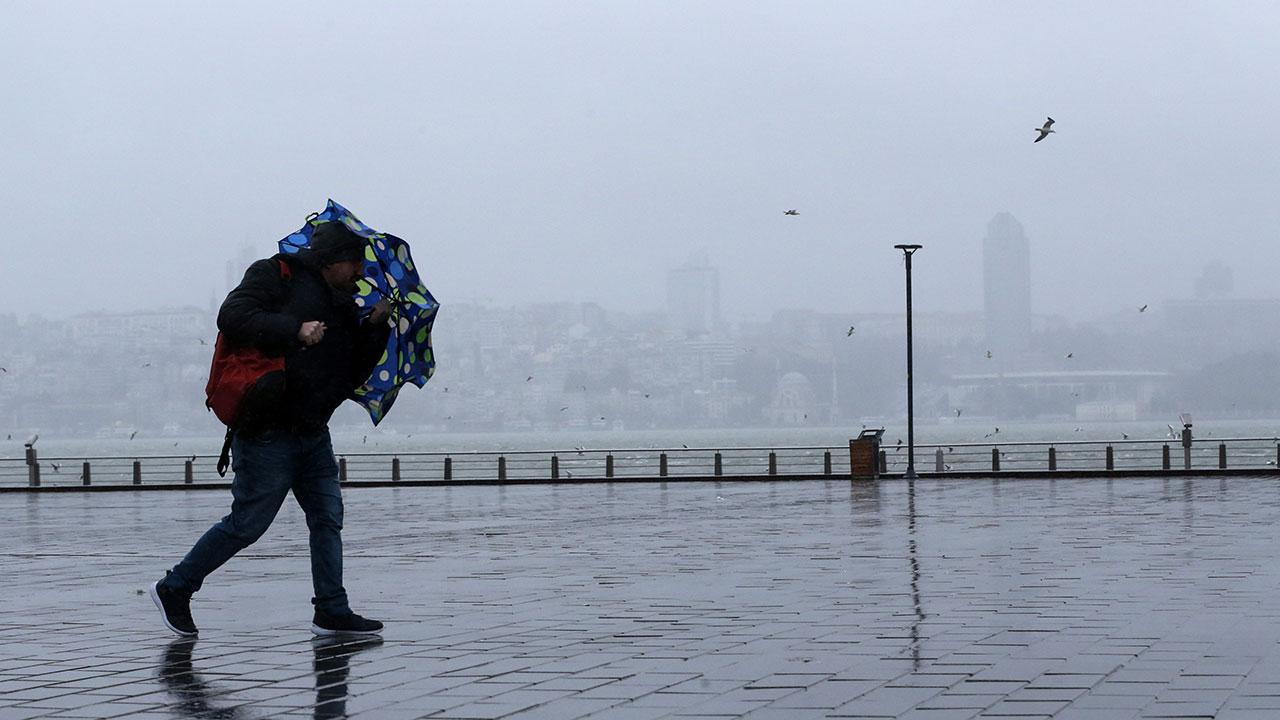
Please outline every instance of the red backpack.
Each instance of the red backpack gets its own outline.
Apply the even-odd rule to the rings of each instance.
[[[238,423],[245,400],[258,383],[271,372],[284,372],[285,362],[284,356],[270,357],[251,345],[234,345],[220,332],[217,337],[208,382],[206,386],[206,405],[228,429],[217,467],[219,475],[223,476],[229,463],[229,455],[232,436]],[[291,270],[285,262],[279,262],[280,275],[286,281],[291,278]]]

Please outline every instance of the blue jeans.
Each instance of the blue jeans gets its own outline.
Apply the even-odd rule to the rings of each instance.
[[[233,501],[231,511],[201,537],[187,554],[160,583],[182,593],[197,593],[206,577],[241,550],[257,541],[272,523],[290,489],[305,514],[310,536],[310,551],[314,596],[312,601],[316,608],[330,615],[341,615],[351,612],[342,582],[342,546],[343,506],[338,477],[338,469],[327,430],[300,432],[285,430],[269,430],[259,435],[246,437],[236,433],[232,445],[234,478],[232,484]]]

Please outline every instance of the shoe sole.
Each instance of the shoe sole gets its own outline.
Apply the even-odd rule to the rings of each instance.
[[[323,628],[314,623],[311,626],[311,632],[315,635],[323,637],[343,635],[341,636],[380,636],[382,629],[365,631],[351,630],[335,630]]]
[[[158,584],[158,580],[149,587],[149,594],[155,605],[160,612],[163,623],[170,630],[181,637],[196,637],[198,632],[190,632],[181,630],[170,623],[165,610],[157,592]]]

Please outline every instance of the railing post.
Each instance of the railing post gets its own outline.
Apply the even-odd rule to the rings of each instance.
[[[770,451],[768,458],[768,473],[771,477],[777,475],[777,459],[776,452]]]
[[[884,450],[878,450],[879,473],[883,475],[887,473],[887,452]]]
[[[1162,446],[1162,470],[1171,470],[1171,454],[1170,447],[1167,443]],[[1280,445],[1278,445],[1278,457],[1280,457]]]
[[[452,481],[452,458],[448,456],[444,459],[443,478],[446,481]]]
[[[722,455],[718,450],[714,456],[714,475],[718,477],[723,475],[722,459]],[[1280,454],[1280,450],[1278,450],[1278,454]]]
[[[40,472],[37,451],[33,445],[26,445],[25,450],[26,461],[28,468],[28,478],[30,487],[40,487]]]
[[[184,461],[184,484],[193,484],[194,476],[193,461],[189,459]],[[86,474],[87,476],[88,463],[85,463]]]
[[[1105,449],[1105,466],[1108,471],[1114,470],[1114,453],[1113,448],[1109,443]]]
[[[133,462],[133,485],[142,485],[142,478],[141,463],[138,459]]]
[[[1276,448],[1277,452],[1277,461],[1276,459],[1277,468],[1280,469],[1280,443],[1278,443]]]
[[[553,454],[551,457],[551,480],[559,480],[559,463],[558,456]]]
[[[659,469],[661,477],[666,477],[668,473],[668,459],[667,454],[664,452],[660,454],[660,467]]]
[[[606,465],[605,470],[606,474],[606,478],[610,478],[614,477],[614,457],[611,453],[606,456]]]
[[[347,460],[344,456],[338,459],[339,471],[339,482],[343,483],[347,481],[348,473]]]
[[[829,477],[832,473],[832,458],[830,450],[824,452],[824,475]]]
[[[1219,469],[1227,469],[1227,449],[1225,443],[1220,443],[1219,448]]]
[[[391,475],[392,482],[399,482],[401,479],[401,460],[397,457],[393,457],[392,462]]]
[[[87,486],[91,485],[91,467],[90,462],[86,460],[82,464],[82,485]]]
[[[505,482],[506,478],[506,460],[505,456],[498,456],[498,482]]]
[[[998,448],[993,447],[991,456],[992,464],[992,471],[1000,471],[1000,456]]]
[[[945,471],[944,455],[941,448],[937,448],[935,452],[935,472],[941,473]]]
[[[1050,446],[1048,450],[1048,469],[1051,471],[1057,471],[1056,447]]]

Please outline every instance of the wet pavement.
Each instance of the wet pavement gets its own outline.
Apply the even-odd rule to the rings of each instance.
[[[350,642],[311,639],[306,524],[292,500],[266,536],[211,577],[192,603],[201,639],[178,641],[162,626],[145,590],[230,504],[226,491],[0,495],[3,614],[0,618],[0,720],[42,717],[75,718],[577,718],[1007,718],[1280,718],[1280,489],[1270,478],[1183,479],[933,480],[852,485],[846,481],[349,489],[346,495],[347,586],[357,611],[388,623],[382,641]]]

